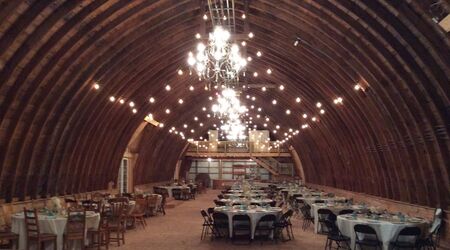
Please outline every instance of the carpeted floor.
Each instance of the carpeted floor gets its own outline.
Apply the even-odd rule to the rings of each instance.
[[[200,240],[200,236],[202,228],[203,219],[200,214],[201,209],[206,209],[213,206],[213,200],[219,192],[216,190],[210,190],[205,194],[199,195],[196,200],[182,201],[170,201],[176,207],[167,209],[165,216],[160,215],[153,217],[147,219],[148,228],[144,229],[140,228],[127,231],[126,236],[126,244],[119,247],[111,245],[111,248],[117,249],[130,250],[150,249],[155,250],[170,250],[175,249],[179,250],[188,249],[212,249],[216,250],[225,249],[301,249],[309,250],[323,249],[325,244],[326,236],[314,234],[312,226],[306,231],[301,230],[301,220],[297,219],[293,219],[295,240],[275,243],[269,242],[265,242],[262,246],[259,241],[255,241],[250,245],[234,245],[231,241],[221,240],[217,240],[211,241],[210,239]]]

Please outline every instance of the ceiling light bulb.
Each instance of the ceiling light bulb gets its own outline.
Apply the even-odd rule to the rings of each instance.
[[[262,55],[262,52],[261,51],[257,51],[256,55],[259,57],[263,56]]]
[[[299,97],[297,97],[296,100],[297,103],[300,103],[301,102],[301,98]]]
[[[165,112],[167,114],[171,113],[170,112],[170,109],[166,109]]]
[[[177,75],[183,75],[183,72],[180,68],[177,73],[179,74]]]
[[[154,97],[150,97],[149,100],[150,103],[154,103],[155,102],[155,98]]]
[[[253,95],[251,99],[253,100],[251,101],[253,101],[257,100],[256,99],[255,95],[254,97]]]
[[[251,31],[248,35],[249,38],[253,38],[254,36],[254,35]]]
[[[133,113],[137,113],[137,109],[133,108],[135,109],[132,109],[132,111]]]
[[[241,45],[245,47],[247,45],[246,41],[242,41],[241,44]]]
[[[305,112],[302,116],[302,117],[306,119],[308,116]]]
[[[201,37],[200,33],[198,33],[195,35],[196,39],[200,39]]]
[[[280,127],[279,125],[276,125],[276,128],[277,130],[281,128]]]
[[[159,126],[161,128],[165,127],[164,126],[164,124],[163,123],[159,123],[158,127]]]
[[[191,129],[190,132],[193,133],[196,131],[193,129]]]
[[[206,107],[202,107],[202,110],[205,111],[206,111]]]
[[[354,86],[354,90],[360,90],[361,88],[362,87],[358,84],[357,84],[355,85]]]
[[[113,102],[117,99],[113,96],[110,96],[109,99],[112,103]]]
[[[246,14],[244,14],[246,13],[242,14],[242,19],[246,19]]]
[[[183,104],[184,100],[183,102],[183,99],[179,99],[178,102],[179,104]]]
[[[320,114],[324,114],[325,112],[324,108],[323,110],[322,108],[320,111]]]
[[[170,91],[171,89],[170,85],[166,85],[165,87],[166,91]]]
[[[124,104],[125,102],[125,100],[124,99],[120,99],[119,102],[120,104]]]
[[[247,57],[247,61],[250,61],[248,62],[252,61],[252,57],[248,56],[250,57]]]
[[[186,124],[184,124],[183,127],[186,128],[189,126]]]
[[[268,121],[270,120],[267,116],[265,120]]]
[[[288,115],[292,114],[291,113],[291,112],[288,108],[286,111],[287,116]]]
[[[194,91],[194,87],[191,85],[189,88],[190,91]]]
[[[207,20],[208,18],[208,17],[205,13],[203,16],[203,20]]]
[[[194,117],[194,120],[197,121],[198,121],[198,117]]]
[[[98,83],[95,83],[93,86],[94,89],[97,90],[101,87],[100,86]]]
[[[262,87],[262,91],[264,92],[268,89],[266,87]]]
[[[277,100],[274,99],[272,102],[273,105],[276,105],[277,104]]]
[[[272,72],[273,71],[269,68],[268,70],[267,68],[267,74],[271,74]]]
[[[317,102],[316,105],[317,108],[321,108],[322,106],[321,102]]]
[[[315,122],[316,120],[317,122],[317,118],[316,117],[312,117],[312,119],[311,120]]]
[[[130,107],[134,107],[135,105],[136,104],[132,101],[130,101],[129,104]]]
[[[223,16],[223,20],[227,20],[227,17],[225,16]]]
[[[253,74],[254,77],[257,77],[258,75],[257,71],[256,73],[255,71]]]
[[[280,85],[279,88],[280,90],[284,90],[285,86],[284,88],[284,85]]]

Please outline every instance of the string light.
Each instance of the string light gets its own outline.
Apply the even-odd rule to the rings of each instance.
[[[132,101],[130,101],[129,104],[130,107],[134,107],[135,105],[136,104]]]
[[[208,18],[208,17],[205,13],[203,16],[203,20],[207,20]]]
[[[132,111],[133,113],[137,113],[137,109],[133,108],[135,109],[132,109]]]
[[[299,97],[297,97],[296,100],[297,103],[300,103],[301,102],[301,98]]]
[[[337,104],[342,104],[343,102],[343,98],[342,97],[338,97],[333,100],[334,104],[339,105]]]
[[[124,104],[125,102],[125,100],[124,99],[120,99],[119,102],[120,104]]]
[[[266,87],[262,87],[261,91],[262,90],[264,92],[268,89]]]
[[[262,52],[261,51],[257,51],[256,55],[259,57],[263,56],[262,55]]]
[[[284,85],[280,85],[279,88],[281,91],[284,90],[285,86],[284,88]]]
[[[246,41],[242,41],[241,44],[244,48],[247,44]]]
[[[179,104],[183,104],[184,100],[183,102],[183,99],[179,99],[178,102]]]
[[[286,111],[287,116],[288,115],[292,114],[291,113],[291,112],[288,108]]]
[[[273,71],[269,68],[269,70],[268,68],[266,72],[268,72],[266,73],[270,75],[272,72]]]
[[[100,85],[98,83],[94,83],[93,87],[95,90],[99,90],[100,89]]]
[[[305,112],[302,116],[302,117],[306,119],[308,116]]]
[[[251,31],[248,35],[249,38],[253,38],[254,36],[254,35]]]
[[[117,99],[113,96],[110,96],[109,99],[112,103],[113,102]]]
[[[275,100],[272,100],[272,104],[275,105],[277,104],[277,100],[273,99]]]
[[[171,110],[170,112],[170,109],[166,109],[165,112],[166,114],[170,114]]]
[[[323,110],[322,108],[320,111],[320,114],[324,114],[325,112],[324,108]]]
[[[177,75],[183,75],[183,72],[180,68],[177,73],[179,74]]]
[[[155,102],[155,98],[154,97],[150,97],[149,100],[150,103],[154,103]]]
[[[322,107],[322,103],[321,102],[317,102],[316,105],[317,108],[321,108]]]
[[[246,14],[244,14],[246,13],[242,14],[242,19],[246,19]]]
[[[190,91],[194,91],[194,87],[191,85],[189,88]]]
[[[170,91],[171,90],[171,86],[170,85],[166,85],[165,88],[166,91]]]

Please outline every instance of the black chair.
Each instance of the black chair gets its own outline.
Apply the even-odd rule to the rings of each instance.
[[[303,223],[302,228],[304,231],[312,224],[314,224],[314,219],[311,215],[311,207],[307,204],[304,205],[304,206],[300,208],[301,214],[302,212],[303,219]]]
[[[220,199],[224,199],[224,195],[220,194],[216,196]]]
[[[350,214],[351,214],[355,211],[351,209],[343,209],[345,210],[341,210],[339,213],[339,215]]]
[[[256,202],[251,202],[250,205],[255,206],[260,206],[260,203]]]
[[[325,222],[328,221],[336,222],[336,216],[331,210],[327,209],[318,209],[317,214],[318,212],[318,220],[320,227],[320,233],[329,233],[327,232],[331,229],[329,228],[328,228]]]
[[[214,235],[213,222],[212,218],[209,216],[205,210],[201,210],[201,214],[204,220],[202,229],[201,240],[203,240],[211,231],[211,235]]]
[[[232,226],[233,230],[232,239],[233,243],[236,243],[236,240],[244,240],[248,241],[248,244],[250,244],[252,239],[251,238],[251,221],[249,216],[247,215],[243,215],[237,214],[239,215],[234,215],[232,218]]]
[[[228,237],[229,235],[229,220],[227,215],[223,213],[218,212],[214,212],[212,216],[213,218],[213,228],[214,236],[219,238],[224,237]]]
[[[289,210],[281,216],[281,218],[275,224],[275,231],[276,239],[281,238],[282,241],[285,241],[294,239],[294,236],[292,228],[292,224],[290,220],[293,214],[293,210],[291,209]],[[283,232],[284,228],[286,230],[288,238],[287,240],[284,239]]]
[[[365,246],[371,247],[377,249],[382,249],[382,243],[383,242],[379,241],[376,231],[373,228],[368,225],[360,224],[358,224],[354,226],[355,236],[355,250],[357,245],[358,246],[362,249],[364,245]]]
[[[214,200],[215,205],[218,206],[225,206],[226,205],[225,202],[217,200]]]
[[[419,242],[418,240],[421,234],[421,229],[417,227],[406,227],[401,230],[397,236],[395,241],[394,242],[390,242],[390,246],[394,249],[419,249]]]
[[[429,230],[429,232],[426,238],[424,239],[419,239],[419,244],[422,250],[423,249],[431,249],[436,250],[436,249],[439,245],[440,238],[441,234],[442,224],[442,209],[438,207],[435,211],[434,215],[433,222]]]
[[[324,222],[327,228],[329,228],[327,235],[327,241],[326,239],[325,249],[333,249],[333,242],[335,242],[337,247],[337,248],[334,249],[351,249],[350,246],[350,238],[346,236],[342,235],[342,234],[337,226],[336,227],[335,221],[326,220],[325,222]]]
[[[268,204],[272,207],[275,207],[276,206],[276,202],[277,201],[273,200]]]
[[[210,218],[211,216],[211,219],[214,212],[214,208],[212,207],[208,208],[207,211]]]
[[[271,236],[274,236],[276,219],[276,216],[272,214],[267,214],[269,215],[264,215],[257,223],[255,230],[255,239],[261,239],[261,245],[263,242],[263,240],[269,240]]]
[[[176,200],[180,200],[184,199],[182,197],[182,193],[181,189],[175,188],[173,189],[172,190],[172,194],[174,199]]]

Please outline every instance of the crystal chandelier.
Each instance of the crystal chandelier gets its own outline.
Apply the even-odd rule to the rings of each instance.
[[[241,121],[241,117],[248,109],[244,106],[241,105],[240,101],[237,96],[236,92],[232,89],[226,88],[219,94],[217,99],[217,103],[212,105],[212,110],[214,114],[225,120],[224,124],[220,128],[226,135],[227,140],[244,140],[246,137],[245,132],[246,128]]]
[[[244,72],[247,62],[240,54],[240,50],[238,45],[230,42],[230,33],[220,26],[216,26],[213,32],[209,34],[208,42],[205,46],[201,41],[197,46],[195,54],[193,52],[189,52],[187,61],[190,67],[192,67],[197,73],[200,80],[204,79],[214,83],[227,86],[229,85],[238,83],[240,73]]]

